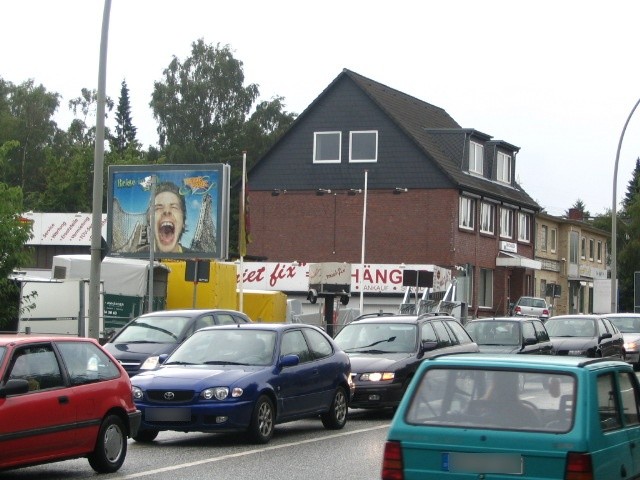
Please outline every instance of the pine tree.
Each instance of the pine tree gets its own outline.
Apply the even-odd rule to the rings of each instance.
[[[622,202],[623,209],[627,211],[637,198],[638,193],[640,193],[640,157],[637,158],[635,167],[631,179],[628,183],[627,191],[625,196]]]
[[[136,135],[137,129],[132,123],[129,96],[129,91],[125,80],[122,80],[121,89],[119,101],[115,116],[116,120],[116,126],[115,128],[116,134],[111,140],[111,146],[113,150],[121,153],[129,147],[138,148],[138,143],[136,139]]]

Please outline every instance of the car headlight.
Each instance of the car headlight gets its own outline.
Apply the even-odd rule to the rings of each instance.
[[[395,376],[394,372],[374,372],[370,373],[365,373],[360,376],[361,381],[370,381],[374,382],[383,381],[393,380]]]
[[[632,342],[630,342],[624,343],[624,347],[625,351],[634,351],[638,349],[638,344],[634,341]]]
[[[158,366],[159,362],[159,356],[150,356],[144,361],[140,367],[140,370],[149,370],[154,369]]]
[[[143,397],[143,391],[139,387],[133,386],[132,387],[132,395],[134,400],[141,400]]]
[[[212,387],[202,391],[201,397],[207,400],[210,400],[214,398],[218,400],[222,400],[226,399],[229,395],[229,387]],[[236,387],[231,390],[231,397],[234,398],[240,397],[243,393],[243,388]]]

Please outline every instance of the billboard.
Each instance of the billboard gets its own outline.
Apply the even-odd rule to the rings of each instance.
[[[107,241],[110,256],[146,259],[150,257],[150,245],[154,245],[154,257],[164,259],[214,259],[225,260],[228,255],[228,246],[230,166],[221,164],[203,164],[199,165],[150,165],[108,166],[108,184]]]

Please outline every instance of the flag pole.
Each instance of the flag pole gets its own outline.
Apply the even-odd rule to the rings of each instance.
[[[240,213],[239,217],[240,221],[239,236],[240,234],[239,243],[239,254],[240,258],[239,269],[239,310],[243,312],[243,274],[244,270],[243,263],[244,256],[246,255],[246,200],[245,196],[246,188],[246,151],[243,151],[242,170],[242,185],[241,194]]]
[[[364,302],[364,276],[365,264],[364,266],[365,258],[365,239],[366,225],[367,203],[367,192],[368,174],[368,170],[364,170],[365,175],[364,180],[364,196],[363,209],[362,232],[361,261],[361,266],[362,270],[360,276],[360,302],[359,306],[361,315],[363,314]]]

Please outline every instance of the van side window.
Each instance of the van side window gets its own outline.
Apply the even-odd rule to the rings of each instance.
[[[612,373],[598,375],[597,382],[598,412],[599,412],[600,424],[603,431],[613,430],[621,427],[622,424],[620,415],[620,411],[614,376]]]
[[[624,412],[624,422],[626,426],[639,424],[640,422],[638,401],[639,399],[638,385],[631,373],[621,373],[619,377],[622,407],[622,411]]]

